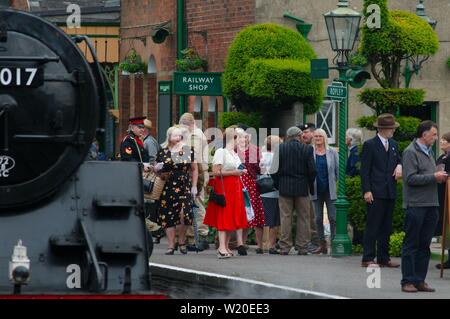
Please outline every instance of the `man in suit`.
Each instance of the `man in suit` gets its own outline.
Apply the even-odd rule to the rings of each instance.
[[[394,211],[396,195],[396,180],[401,179],[401,159],[397,144],[392,138],[396,129],[400,126],[392,114],[381,114],[373,125],[378,129],[378,134],[373,138],[364,143],[362,152],[361,165],[361,182],[364,199],[367,204],[367,212],[366,225],[364,234],[362,267],[367,267],[374,264],[378,264],[383,267],[397,268],[401,265],[390,260],[389,251],[389,240],[392,229],[393,211]],[[377,263],[373,260],[377,257]]]
[[[307,248],[310,238],[310,207],[311,203],[310,198],[310,192],[314,194],[314,180],[317,174],[312,146],[302,143],[302,131],[297,127],[290,127],[286,133],[288,141],[280,145],[274,156],[273,164],[270,171],[275,172],[272,176],[275,186],[279,191],[279,203],[281,223],[280,254],[287,255],[292,247],[292,219],[294,209],[297,213],[297,224],[295,244],[299,255],[307,255],[308,251]]]

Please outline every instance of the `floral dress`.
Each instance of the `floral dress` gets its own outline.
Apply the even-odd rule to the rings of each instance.
[[[163,162],[164,166],[162,170],[163,173],[170,173],[167,179],[159,201],[158,222],[164,229],[177,226],[181,224],[188,225],[192,225],[193,217],[190,174],[192,153],[188,146],[184,146],[180,152],[173,153],[166,147],[160,150],[157,155],[157,162]],[[182,220],[180,220],[180,212],[183,210]]]
[[[259,149],[255,145],[251,145],[245,152],[240,152],[238,153],[248,172],[242,175],[241,179],[245,188],[248,190],[250,197],[250,201],[255,214],[255,218],[248,222],[248,228],[263,227],[265,226],[264,213],[264,208],[260,193],[258,189],[256,184],[256,180],[257,174],[260,174],[260,169],[259,165],[260,159]]]

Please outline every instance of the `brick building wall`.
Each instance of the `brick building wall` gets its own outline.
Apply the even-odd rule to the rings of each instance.
[[[13,8],[21,10],[29,11],[29,7],[28,0],[10,0],[10,6]]]
[[[231,1],[215,0],[208,1],[200,0],[186,0],[187,24],[189,35],[188,46],[195,48],[201,57],[205,57],[208,61],[209,66],[207,71],[214,72],[221,72],[223,69],[228,48],[238,32],[244,27],[255,23],[255,0],[229,0]]]
[[[120,57],[122,62],[131,49],[135,49],[141,56],[144,61],[149,62],[153,56],[156,74],[148,74],[141,76],[121,76],[119,104],[120,110],[120,130],[118,138],[119,143],[128,125],[127,120],[130,115],[135,116],[146,115],[153,123],[153,132],[155,137],[157,130],[157,92],[157,81],[170,81],[176,68],[177,48],[177,0],[128,0],[122,2]],[[185,21],[188,32],[187,46],[195,48],[201,57],[207,59],[209,64],[208,71],[213,72],[219,72],[223,71],[228,48],[236,35],[243,27],[255,23],[255,0],[212,0],[208,1],[200,0],[185,0]],[[211,97],[202,97],[204,128],[212,126],[214,117],[208,111],[208,106],[217,103],[219,112],[224,109],[224,102],[222,98]],[[155,44],[150,37],[153,26],[170,21],[172,34],[161,44]],[[173,96],[172,120],[176,122],[178,115],[178,98]],[[188,111],[193,112],[195,105],[195,98],[189,98]]]

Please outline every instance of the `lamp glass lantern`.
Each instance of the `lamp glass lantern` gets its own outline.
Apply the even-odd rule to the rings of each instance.
[[[416,7],[416,15],[422,18],[423,19],[435,30],[437,23],[437,21],[431,18],[426,15],[425,8],[424,3],[423,5],[424,0],[419,0],[419,4]]]
[[[423,56],[421,55],[417,55],[409,57],[406,63],[404,75],[405,75],[405,87],[409,89],[412,76],[413,73],[418,75],[423,63],[427,61],[431,57],[428,55]],[[433,30],[435,30],[437,23],[437,21],[427,16],[425,11],[424,0],[419,0],[419,4],[416,7],[416,15],[423,19],[430,25]],[[409,65],[410,62],[412,65],[412,71]]]
[[[359,27],[362,16],[360,12],[355,11],[348,7],[348,1],[344,0],[340,0],[338,4],[338,8],[334,10],[324,14],[327,29],[332,50],[336,52],[344,57],[348,58],[348,53],[352,51],[355,45],[359,32]],[[343,60],[340,62],[348,62]]]

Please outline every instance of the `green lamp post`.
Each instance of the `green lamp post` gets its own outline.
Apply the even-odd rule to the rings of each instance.
[[[353,49],[359,32],[359,25],[363,14],[350,9],[347,0],[340,0],[338,4],[338,8],[330,12],[324,14],[326,24],[332,49],[336,54],[333,63],[337,65],[337,68],[329,68],[339,70],[339,77],[334,83],[342,83],[342,87],[346,89],[339,90],[332,87],[327,90],[328,96],[340,91],[345,93],[340,95],[341,99],[339,114],[339,171],[338,198],[336,202],[336,234],[332,244],[332,257],[338,257],[351,255],[352,249],[352,245],[347,230],[347,214],[349,206],[346,196],[346,186],[345,181],[346,175],[347,147],[345,141],[345,136],[347,127],[348,101],[348,90],[349,84],[354,87],[363,87],[365,80],[371,77],[366,71],[352,68],[348,65],[349,55]]]
[[[409,89],[410,85],[411,79],[414,74],[418,75],[423,63],[427,61],[430,56],[426,56],[416,55],[418,56],[413,56],[409,58],[406,62],[405,69],[403,74],[405,78],[405,87]],[[425,12],[424,0],[419,0],[419,4],[416,7],[416,15],[423,19],[431,26],[434,31],[437,24],[437,21],[427,16]],[[412,64],[412,68],[410,67],[410,63]]]

